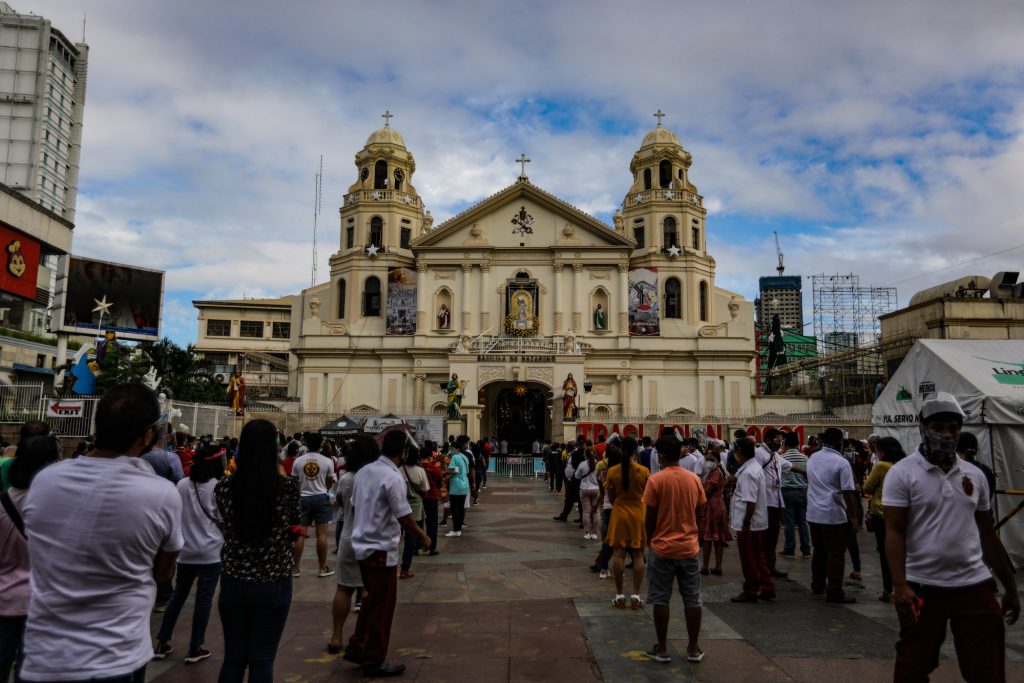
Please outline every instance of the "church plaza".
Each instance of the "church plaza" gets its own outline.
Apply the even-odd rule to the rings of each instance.
[[[576,524],[553,524],[550,516],[561,508],[562,496],[551,495],[542,479],[499,479],[492,476],[477,505],[467,516],[468,527],[461,538],[439,538],[439,556],[415,558],[413,578],[400,581],[389,659],[407,665],[406,675],[396,680],[469,683],[555,681],[627,683],[631,681],[784,682],[869,682],[891,680],[897,624],[893,606],[874,600],[880,585],[878,561],[870,535],[860,532],[863,582],[845,586],[859,601],[849,605],[830,605],[811,593],[809,560],[779,560],[791,576],[777,581],[778,600],[750,605],[730,603],[743,582],[734,542],[726,552],[723,576],[701,577],[704,606],[701,644],[707,655],[700,664],[685,663],[685,633],[678,593],[674,596],[669,633],[671,665],[655,664],[643,654],[655,639],[650,608],[618,610],[610,604],[614,586],[589,571],[597,546],[581,540]],[[302,577],[295,579],[293,601],[275,665],[275,679],[292,683],[364,680],[361,669],[327,653],[335,580],[316,578],[314,544],[306,544]],[[149,663],[147,681],[201,683],[216,681],[223,653],[222,629],[215,609],[207,633],[207,646],[214,652],[208,661],[188,666],[178,657]],[[1024,680],[1024,628],[1007,628],[1007,680]],[[942,661],[931,680],[940,683],[960,681],[951,639],[947,636]],[[192,598],[182,612],[176,633],[189,632]],[[345,628],[346,639],[354,629],[356,615],[350,615]],[[153,633],[159,628],[161,614],[153,615]]]

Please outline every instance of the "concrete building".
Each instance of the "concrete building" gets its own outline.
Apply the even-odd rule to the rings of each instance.
[[[44,17],[28,14],[19,14],[8,3],[0,2],[0,181],[69,221],[74,221],[77,192],[86,84],[88,47],[84,42],[73,43]]]
[[[53,368],[57,353],[55,338],[48,334],[48,307],[51,301],[51,284],[59,255],[70,253],[71,248],[73,224],[58,214],[49,210],[12,189],[0,184],[0,247],[3,257],[0,267],[0,375],[9,381],[40,382],[49,389],[53,383]]]
[[[443,410],[447,394],[441,387],[454,372],[466,383],[462,405],[465,432],[474,437],[494,433],[515,442],[575,435],[575,426],[563,422],[563,397],[571,375],[578,388],[580,412],[593,420],[613,420],[618,416],[751,414],[754,383],[754,332],[752,303],[715,285],[715,261],[706,250],[706,210],[689,172],[693,160],[674,133],[660,124],[646,135],[629,165],[633,181],[610,226],[529,182],[523,157],[516,182],[436,227],[413,184],[415,162],[401,135],[389,123],[371,134],[356,156],[355,180],[342,199],[339,248],[330,258],[330,281],[302,291],[292,302],[290,395],[301,397],[303,410],[337,413],[359,408],[422,414]]]
[[[759,295],[755,301],[758,327],[770,327],[773,315],[777,313],[780,317],[780,322],[783,329],[792,330],[799,335],[803,335],[802,280],[801,276],[767,276],[759,278]]]
[[[199,326],[195,351],[202,357],[213,362],[216,373],[224,385],[235,368],[240,369],[246,379],[248,397],[263,399],[283,399],[287,395],[289,346],[292,334],[291,317],[293,296],[286,296],[276,299],[251,299],[208,301],[197,300],[192,303],[198,311]]]

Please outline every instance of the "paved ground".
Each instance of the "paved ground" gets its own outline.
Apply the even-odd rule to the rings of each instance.
[[[810,593],[808,560],[780,560],[792,579],[779,581],[779,599],[771,604],[737,605],[728,601],[742,583],[734,545],[727,551],[724,576],[705,579],[702,645],[708,655],[698,666],[684,663],[685,639],[680,603],[674,606],[670,635],[674,662],[668,666],[652,663],[642,654],[654,641],[649,609],[630,611],[611,608],[612,584],[587,571],[597,547],[573,525],[552,522],[562,500],[548,493],[546,485],[532,480],[492,481],[477,506],[467,516],[468,530],[459,539],[441,539],[439,556],[416,558],[413,578],[401,581],[390,658],[409,666],[403,680],[486,683],[492,681],[730,681],[889,681],[897,621],[890,605],[876,601],[880,581],[873,539],[861,532],[864,584],[847,586],[860,600],[851,606],[828,605]],[[276,680],[289,682],[363,680],[358,669],[324,650],[331,631],[330,612],[334,580],[316,578],[313,544],[307,543],[303,577],[296,580],[292,609],[276,663]],[[148,678],[163,683],[216,681],[222,650],[221,626],[215,612],[208,629],[207,644],[215,655],[201,664],[186,666],[182,661],[190,627],[189,602],[176,629],[175,654],[149,667]],[[1008,633],[1008,680],[1024,680],[1024,625],[1018,624]],[[960,681],[950,644],[934,681]],[[354,614],[346,625],[346,637],[354,626]],[[153,632],[159,626],[159,615],[154,615]]]

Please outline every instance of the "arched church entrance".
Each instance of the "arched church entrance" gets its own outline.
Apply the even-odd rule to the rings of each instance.
[[[500,382],[482,388],[484,408],[481,418],[482,433],[487,436],[493,435],[508,442],[510,453],[529,453],[534,440],[549,438],[551,433],[551,390],[542,384],[531,382]]]

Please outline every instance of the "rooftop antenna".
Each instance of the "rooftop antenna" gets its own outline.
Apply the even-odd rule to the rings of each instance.
[[[779,239],[777,231],[773,232],[774,236],[775,244],[777,255],[778,263],[776,268],[779,276],[782,276],[784,273],[784,266],[783,253],[781,250]]]
[[[318,267],[317,250],[317,240],[318,218],[321,210],[323,165],[323,155],[321,155],[318,171],[315,176],[314,220],[313,225],[313,251],[312,262],[311,287],[317,284]]]
[[[82,34],[82,38],[81,42],[85,44],[87,12],[83,12]]]

